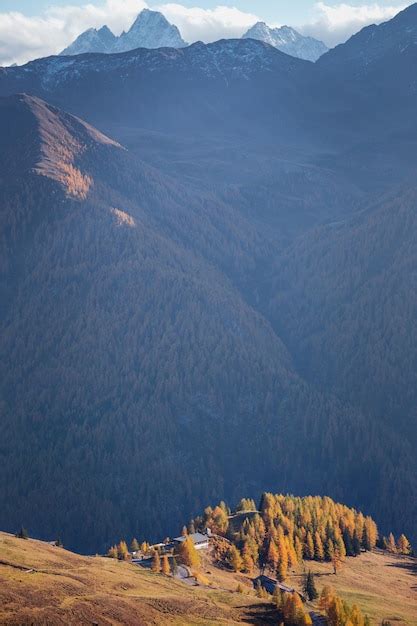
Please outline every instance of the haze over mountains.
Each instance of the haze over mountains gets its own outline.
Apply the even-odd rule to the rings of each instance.
[[[0,416],[0,463],[1,528],[11,531],[24,522],[38,536],[62,535],[67,545],[87,552],[110,544],[121,535],[160,536],[211,501],[269,490],[326,493],[375,515],[382,527],[414,535],[417,495],[415,362],[416,268],[415,248],[416,94],[412,78],[417,58],[412,34],[417,27],[417,8],[415,4],[391,22],[361,33],[314,64],[287,55],[266,43],[248,38],[187,47],[41,59],[20,68],[0,68],[1,247],[0,294]]]

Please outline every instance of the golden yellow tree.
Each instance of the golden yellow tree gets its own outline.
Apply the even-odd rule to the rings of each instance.
[[[322,540],[320,535],[318,531],[316,531],[314,538],[314,546],[315,548],[314,553],[315,559],[319,561],[323,561],[324,559],[324,550]]]
[[[370,516],[365,518],[364,526],[363,539],[363,547],[369,551],[373,549],[376,545],[378,537],[378,530],[376,525]]]
[[[233,545],[229,547],[227,559],[230,566],[234,572],[238,572],[242,570],[243,564],[240,552],[236,546]]]
[[[303,546],[298,536],[296,536],[294,542],[294,547],[297,557],[298,563],[301,563],[303,559]]]
[[[187,536],[180,546],[179,551],[179,558],[180,562],[192,568],[197,569],[200,567],[201,563],[200,555],[196,549],[193,541],[191,536]]]
[[[159,573],[161,570],[161,561],[159,553],[156,549],[153,555],[151,568],[154,573]]]
[[[255,565],[252,557],[250,553],[248,552],[244,552],[242,560],[243,562],[243,570],[250,575],[253,573]]]
[[[129,555],[127,545],[125,541],[121,541],[118,545],[117,547],[118,557],[120,560],[127,560]]]
[[[267,564],[271,570],[275,570],[277,567],[279,559],[279,554],[277,546],[273,540],[271,539],[269,543],[266,559]]]
[[[412,548],[410,543],[406,536],[403,533],[399,538],[397,544],[397,549],[400,554],[405,555],[410,555],[412,551]]]
[[[162,573],[167,576],[170,575],[171,571],[169,561],[168,555],[166,554],[164,554],[162,558]]]
[[[131,552],[137,552],[139,549],[139,544],[136,538],[133,538],[131,543],[130,548]]]
[[[278,580],[283,581],[287,578],[288,570],[288,554],[285,542],[281,541],[279,547],[279,560],[277,570],[277,576]]]
[[[313,560],[315,555],[314,544],[313,538],[311,532],[308,532],[306,537],[305,550],[305,557],[308,559]]]
[[[107,553],[108,558],[112,558],[117,559],[118,557],[118,553],[117,546],[115,545],[111,547],[110,547]]]
[[[327,611],[330,606],[330,604],[333,599],[335,595],[333,588],[329,586],[325,586],[322,591],[320,598],[319,605],[320,610],[325,611]]]

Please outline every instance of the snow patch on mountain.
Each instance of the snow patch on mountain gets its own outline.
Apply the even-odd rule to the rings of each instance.
[[[270,45],[291,56],[306,60],[315,62],[324,54],[328,51],[327,46],[322,42],[311,37],[305,37],[292,28],[287,26],[279,28],[270,28],[265,22],[258,22],[243,35],[243,39],[254,39],[262,41]]]

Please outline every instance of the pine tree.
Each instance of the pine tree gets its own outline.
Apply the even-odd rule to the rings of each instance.
[[[129,555],[127,545],[125,541],[121,541],[118,545],[117,547],[117,551],[119,560],[127,560]]]
[[[118,550],[116,545],[115,545],[111,547],[110,547],[107,553],[107,556],[110,558],[118,559]]]
[[[277,567],[279,559],[279,554],[278,549],[274,541],[271,539],[269,543],[268,549],[266,557],[266,563],[271,570],[275,570]]]
[[[334,553],[334,545],[333,540],[329,538],[326,543],[325,552],[325,556],[327,561],[333,561]]]
[[[363,539],[363,546],[367,551],[371,551],[376,545],[378,537],[378,533],[376,525],[370,517],[366,517],[364,522]]]
[[[294,542],[295,551],[297,556],[298,563],[301,563],[303,559],[303,547],[301,542],[298,536],[296,536]]]
[[[277,577],[280,582],[284,582],[287,577],[288,571],[288,555],[285,543],[281,541],[279,548],[279,559],[277,571]]]
[[[311,601],[316,600],[319,596],[315,584],[314,576],[310,570],[304,578],[303,590],[307,598]]]
[[[242,570],[243,564],[242,559],[239,551],[236,546],[232,545],[228,551],[227,559],[228,563],[234,572],[238,572]]]
[[[352,542],[353,555],[358,557],[361,553],[361,543],[359,539],[359,537],[356,531],[357,530],[355,530]]]
[[[176,577],[178,573],[178,566],[177,561],[175,556],[173,556],[171,560],[171,569],[173,577]]]
[[[346,555],[346,548],[343,540],[340,534],[337,534],[336,538],[335,539],[335,551],[338,555],[342,562],[343,560],[344,562]]]
[[[344,561],[344,559],[341,555],[338,548],[335,548],[333,557],[332,561],[334,574],[337,575],[338,572],[342,565]]]
[[[319,605],[320,610],[325,611],[327,611],[329,607],[331,602],[335,595],[333,588],[329,586],[325,586],[322,591],[320,598]]]
[[[280,588],[277,585],[274,590],[273,597],[273,601],[279,611],[283,609],[284,600],[283,597],[283,593]]]
[[[156,573],[160,573],[161,571],[161,561],[159,553],[156,549],[153,555],[151,568],[152,572]]]
[[[396,553],[397,552],[397,548],[395,540],[393,533],[390,533],[388,539],[384,538],[384,542],[385,548],[388,552],[392,553]]]
[[[352,540],[348,529],[346,527],[343,532],[343,540],[345,548],[346,553],[349,557],[354,555],[353,546]]]
[[[364,621],[365,623],[364,617],[361,611],[357,605],[353,605],[349,613],[349,617],[350,621],[352,624],[352,626],[364,626]]]
[[[252,556],[248,553],[244,553],[242,561],[243,561],[243,570],[250,575],[252,574],[255,566]]]
[[[314,560],[315,553],[313,540],[310,530],[307,534],[304,553],[306,559],[310,560]]]
[[[136,538],[133,538],[131,543],[130,548],[131,552],[138,552],[139,550],[139,544]]]
[[[329,626],[343,626],[346,622],[345,616],[345,612],[342,600],[338,597],[334,596],[331,600],[326,612]]]
[[[314,558],[318,561],[323,561],[324,559],[324,550],[322,540],[319,533],[316,531],[314,538]]]
[[[405,555],[410,555],[412,552],[412,548],[410,543],[406,536],[403,533],[399,538],[397,544],[397,549],[400,554]]]
[[[164,554],[162,558],[162,573],[167,576],[170,575],[171,571],[170,565],[169,563],[169,559],[167,554]]]
[[[303,619],[304,615],[304,610],[303,603],[298,593],[291,593],[293,594],[288,594],[284,601],[283,612],[285,623],[292,624],[296,626],[300,624]]]
[[[187,536],[180,546],[179,551],[179,559],[183,564],[195,569],[199,568],[201,564],[201,560],[197,550],[191,537]]]
[[[26,528],[22,526],[19,531],[16,535],[17,538],[19,538],[27,540],[30,537]]]

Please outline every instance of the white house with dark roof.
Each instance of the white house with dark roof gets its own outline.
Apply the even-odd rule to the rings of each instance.
[[[199,550],[205,550],[209,548],[209,536],[204,534],[196,532],[198,533],[193,533],[186,536],[181,536],[173,539],[173,544],[179,547],[186,539],[188,536],[192,539],[196,549]]]

